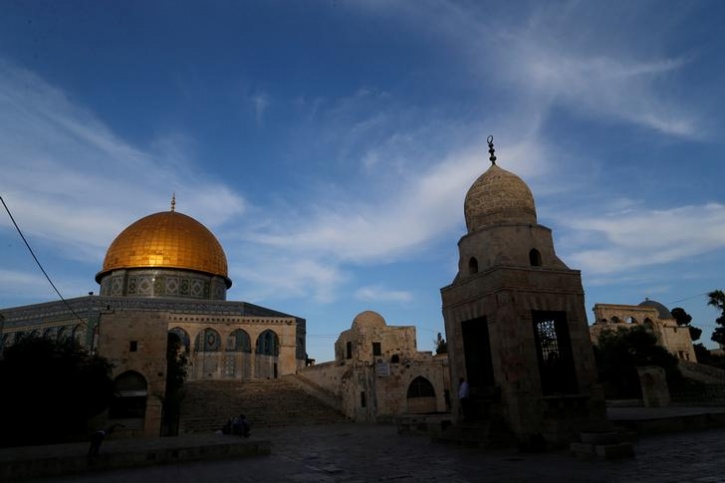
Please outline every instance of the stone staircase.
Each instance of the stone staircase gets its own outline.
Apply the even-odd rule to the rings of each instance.
[[[257,427],[279,427],[297,425],[329,424],[348,421],[341,413],[305,391],[304,386],[292,376],[285,376],[278,379],[251,381],[194,381],[185,383],[186,395],[182,403],[179,430],[179,434],[216,431],[221,428],[230,417],[243,413],[252,423],[252,431]]]
[[[688,379],[692,379],[705,384],[725,384],[725,370],[719,369],[711,366],[685,361],[679,361],[678,364],[681,374]]]

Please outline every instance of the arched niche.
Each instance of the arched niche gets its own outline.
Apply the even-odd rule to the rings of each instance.
[[[194,350],[197,352],[218,352],[221,347],[221,338],[218,332],[211,328],[205,328],[197,334],[194,346]]]
[[[228,336],[227,342],[226,351],[231,352],[238,352],[251,353],[251,341],[250,337],[248,333],[242,329],[236,329]]]
[[[434,387],[429,380],[422,376],[418,376],[412,380],[407,389],[407,398],[408,412],[416,414],[427,413],[431,413],[436,411],[436,396]]]
[[[540,252],[536,249],[534,248],[529,251],[529,257],[530,265],[536,267],[538,267],[542,265],[542,260]]]

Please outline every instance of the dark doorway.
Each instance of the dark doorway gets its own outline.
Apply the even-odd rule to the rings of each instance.
[[[532,311],[532,316],[543,395],[564,394],[577,393],[577,383],[566,313],[558,311]]]
[[[461,324],[464,347],[464,353],[466,364],[466,373],[469,385],[473,396],[476,389],[489,388],[495,386],[492,360],[492,356],[488,326],[486,317],[481,317],[474,319],[465,321]]]

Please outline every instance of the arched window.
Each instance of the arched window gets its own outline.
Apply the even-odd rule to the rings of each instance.
[[[111,402],[108,415],[109,419],[120,420],[125,420],[126,427],[142,427],[142,422],[145,416],[148,392],[146,379],[140,374],[134,371],[127,371],[118,376],[114,382],[114,396]]]
[[[264,330],[260,335],[257,340],[256,349],[256,354],[264,355],[279,356],[279,340],[277,334],[271,330]]]
[[[249,336],[246,331],[241,329],[237,329],[231,333],[227,341],[227,346],[226,350],[230,352],[240,352],[251,353],[251,341]]]
[[[400,362],[400,358],[398,354],[394,354],[391,358],[391,363],[398,363]]]
[[[433,385],[425,378],[421,376],[417,376],[411,383],[408,388],[407,395],[408,398],[431,397],[435,397],[435,391]]]
[[[539,251],[536,249],[531,249],[529,253],[529,257],[530,265],[533,266],[537,266],[537,267],[542,265],[541,255]]]
[[[477,274],[478,272],[478,262],[476,258],[475,257],[471,257],[469,261],[469,273],[470,275]]]
[[[195,350],[198,352],[216,352],[220,350],[221,342],[219,334],[215,329],[207,328],[198,333],[195,343]]]

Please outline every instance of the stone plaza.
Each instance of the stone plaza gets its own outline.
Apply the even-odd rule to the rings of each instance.
[[[646,433],[636,442],[636,458],[610,460],[577,458],[565,451],[527,453],[513,449],[493,451],[436,443],[426,436],[417,434],[399,434],[395,425],[345,423],[340,424],[255,430],[245,445],[269,440],[271,448],[270,455],[229,458],[103,471],[31,480],[49,482],[137,482],[180,483],[200,481],[217,482],[423,482],[509,482],[532,481],[581,482],[725,482],[720,459],[725,449],[725,429],[721,428],[656,434]],[[52,447],[23,448],[25,458],[43,454],[47,457],[68,458],[75,454],[85,456],[86,444],[71,444]],[[104,443],[102,454],[122,453],[135,446],[139,450],[139,441],[117,440]],[[149,454],[173,443],[176,437],[144,441],[145,449]],[[237,438],[211,434],[181,437],[177,440],[214,442]],[[632,420],[647,421],[657,416],[657,410],[641,409],[629,414]],[[695,411],[682,408],[666,410],[669,420],[688,424],[682,416]],[[0,463],[7,460],[16,449],[0,450]]]

